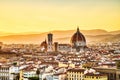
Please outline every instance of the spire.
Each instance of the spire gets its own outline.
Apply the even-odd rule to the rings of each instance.
[[[79,27],[77,27],[77,38],[76,36],[77,40],[78,42],[78,37],[79,31]]]
[[[77,32],[79,32],[79,27],[77,27]]]

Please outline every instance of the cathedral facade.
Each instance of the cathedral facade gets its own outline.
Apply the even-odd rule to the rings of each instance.
[[[86,40],[84,35],[80,32],[79,28],[77,28],[76,34],[75,32],[71,38],[71,42],[72,50],[74,52],[83,52],[85,50],[86,46]]]
[[[79,28],[77,28],[77,30],[73,35],[71,38],[70,43],[72,44],[58,44],[58,42],[54,42],[53,44],[53,34],[49,33],[47,39],[48,37],[48,41],[44,40],[46,41],[43,41],[41,45],[44,50],[48,52],[55,52],[53,51],[57,52],[55,51],[62,52],[76,52],[80,53],[85,51],[86,45],[86,40],[84,35],[80,32]]]

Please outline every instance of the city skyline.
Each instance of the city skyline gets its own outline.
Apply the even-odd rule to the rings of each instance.
[[[85,0],[73,0],[75,1],[69,0],[70,1],[64,0],[39,0],[41,1],[35,0],[26,0],[22,1],[18,0],[1,0],[0,3],[0,12],[1,10],[0,17],[0,31],[5,32],[21,33],[22,32],[47,32],[55,30],[75,30],[78,25],[81,30],[101,29],[108,30],[106,31],[111,31],[120,30],[120,22],[119,24],[120,18],[120,4],[119,6],[120,2],[119,0],[89,0],[91,1]]]
[[[119,24],[120,18],[120,0],[0,0],[0,80],[120,80],[120,22]]]

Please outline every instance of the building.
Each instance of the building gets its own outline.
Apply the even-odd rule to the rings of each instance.
[[[54,51],[57,52],[58,52],[58,42],[54,42]]]
[[[67,44],[58,44],[58,50],[59,52],[64,53],[71,52],[71,45]]]
[[[54,50],[55,52],[59,52],[64,53],[71,52],[71,45],[69,44],[59,44],[58,42],[54,42]]]
[[[101,73],[106,74],[107,74],[108,80],[120,80],[120,69],[110,68],[94,68],[95,70]]]
[[[75,52],[83,52],[86,46],[86,40],[84,35],[80,32],[79,28],[77,28],[76,34],[75,32],[71,39],[72,51]]]
[[[41,43],[41,50],[45,52],[45,51],[50,52],[54,52],[52,51],[58,52],[62,52],[66,53],[67,52],[72,52],[70,51],[75,52],[79,52],[80,53],[84,52],[87,47],[86,44],[86,40],[84,35],[80,32],[79,28],[78,27],[76,33],[74,33],[74,34],[71,38],[71,45],[69,44],[58,44],[58,42],[54,42],[54,45],[53,42],[53,34],[51,33],[50,32],[47,36],[48,40],[46,43],[46,40]]]
[[[19,80],[19,66],[11,66],[9,67],[10,79],[8,80],[15,80],[13,79],[18,80]]]
[[[0,66],[0,80],[10,80],[10,79],[9,66]]]
[[[47,44],[46,40],[42,42],[40,46],[41,47],[41,51],[46,52],[47,50]]]
[[[34,57],[33,56],[33,54],[31,53],[25,53],[24,52],[23,57],[28,58]]]
[[[12,67],[8,66],[2,65],[4,66],[0,66],[0,80],[15,80],[13,79],[18,80],[20,80],[18,78],[19,68],[14,66],[10,66]]]
[[[57,66],[62,67],[68,67],[75,68],[75,64],[71,63],[68,64],[68,63],[59,62],[59,65]]]
[[[47,50],[48,52],[52,52],[53,50],[53,34],[49,33],[48,36],[48,48],[47,46],[48,49]]]
[[[88,73],[84,75],[84,80],[107,80],[107,75],[99,73]]]
[[[0,57],[7,58],[16,57],[17,56],[16,53],[11,52],[7,51],[7,52],[4,51],[0,51]]]
[[[69,69],[67,72],[67,80],[83,80],[84,78],[84,71],[86,70],[82,69],[78,69],[72,68],[74,69]]]
[[[51,80],[66,80],[66,73],[57,73],[53,75],[53,79]]]
[[[19,74],[20,74],[19,80],[23,80],[23,71],[21,69]]]
[[[19,72],[19,66],[11,66],[10,69],[10,73],[13,73],[18,74]]]
[[[36,71],[36,69],[35,71],[33,66],[29,66],[25,68],[20,70],[20,79],[18,80],[29,80],[30,77],[36,77],[37,76]]]

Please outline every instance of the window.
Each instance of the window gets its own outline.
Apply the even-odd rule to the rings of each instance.
[[[98,79],[98,77],[95,78]]]
[[[119,74],[119,78],[120,80],[120,76]]]

